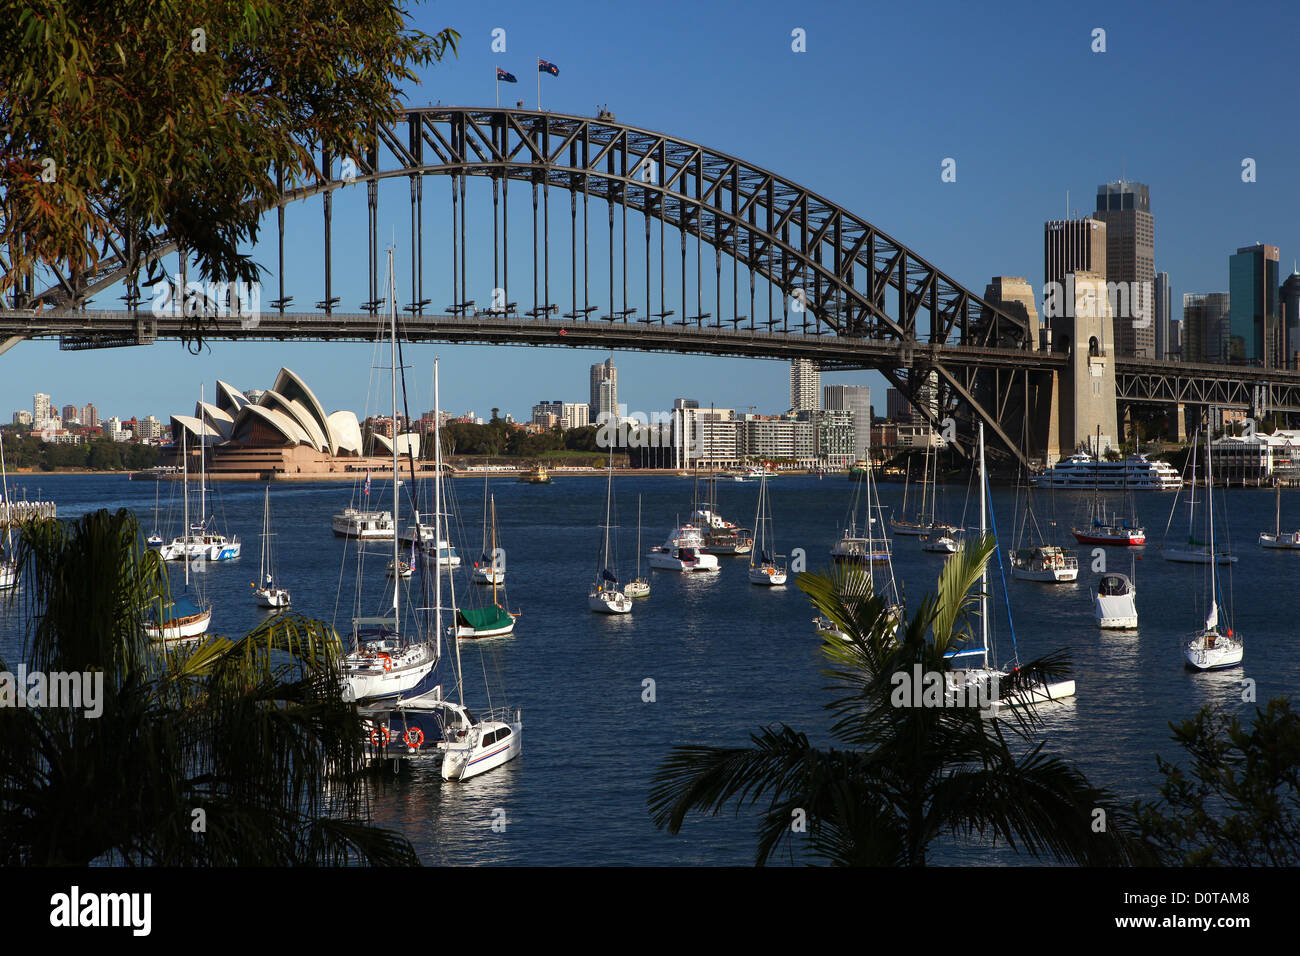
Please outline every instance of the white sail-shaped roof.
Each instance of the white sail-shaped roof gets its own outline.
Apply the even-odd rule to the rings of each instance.
[[[232,433],[232,441],[247,441],[252,427],[258,423],[266,425],[281,435],[287,444],[313,444],[311,438],[292,417],[272,408],[250,404],[243,408],[236,419]]]
[[[309,410],[300,402],[290,400],[274,390],[267,390],[259,399],[258,406],[274,409],[293,419],[308,437],[308,442],[318,451],[328,451],[330,444],[327,437]]]
[[[244,406],[250,404],[249,399],[240,391],[224,381],[217,380],[216,384],[217,388],[217,406],[229,414],[233,419]]]
[[[328,450],[330,454],[335,454],[337,445],[330,433],[328,417],[314,394],[302,379],[289,369],[282,367],[276,379],[272,390],[291,402],[300,405],[315,422],[323,440],[322,450]]]
[[[195,416],[202,419],[211,428],[217,432],[222,440],[228,440],[233,430],[234,418],[229,414],[212,403],[198,402],[195,408]]]
[[[336,449],[336,454],[346,454],[361,455],[363,439],[360,426],[354,412],[344,410],[331,413],[328,417],[331,438]]]

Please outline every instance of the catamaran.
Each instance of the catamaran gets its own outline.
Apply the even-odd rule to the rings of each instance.
[[[704,542],[703,551],[708,554],[719,555],[742,555],[751,553],[754,544],[752,531],[725,520],[717,511],[716,482],[715,477],[706,480],[709,502],[696,502],[688,521],[700,527]]]
[[[721,571],[717,556],[704,552],[704,538],[699,528],[692,524],[688,523],[673,529],[665,544],[651,549],[647,557],[651,567],[687,573],[701,572],[706,573]]]
[[[261,533],[262,549],[258,583],[251,584],[258,604],[267,608],[280,608],[288,606],[292,601],[288,590],[275,584],[272,539],[275,535],[270,531],[269,484],[265,487],[263,528]]]
[[[395,575],[392,579],[392,602],[390,612],[379,616],[355,616],[352,622],[352,642],[354,650],[343,658],[342,669],[345,697],[361,702],[398,697],[419,686],[437,664],[440,646],[437,640],[409,640],[402,627],[401,604],[403,578]],[[397,355],[397,319],[395,273],[393,267],[393,252],[388,250],[388,293],[392,374],[391,393],[393,420],[397,421],[397,382],[400,371]],[[392,516],[400,515],[397,442],[393,441]],[[401,566],[400,543],[394,534],[391,564],[395,567]],[[364,541],[357,540],[359,575]],[[361,600],[359,580],[356,601]],[[407,621],[407,629],[412,629],[413,621]]]
[[[598,555],[596,577],[588,596],[589,609],[595,613],[616,614],[627,614],[633,610],[633,599],[619,589],[617,574],[611,566],[610,537],[612,505],[613,447],[611,442],[609,457],[605,519],[602,528],[604,533]]]
[[[182,555],[185,565],[185,591],[180,598],[169,598],[160,609],[151,612],[144,625],[144,631],[151,639],[165,643],[192,639],[206,633],[211,622],[212,606],[200,593],[190,596],[190,577],[191,555],[186,548]],[[188,490],[188,460],[186,430],[182,428],[183,492],[183,519],[185,526],[189,527]]]
[[[1280,508],[1281,484],[1279,483],[1276,490],[1275,519],[1275,527],[1273,533],[1262,532],[1259,537],[1260,546],[1268,549],[1289,550],[1300,550],[1300,530],[1283,533],[1280,529]]]
[[[775,546],[769,497],[766,478],[760,478],[758,501],[756,509],[755,526],[757,537],[757,546],[750,560],[748,573],[751,583],[768,586],[783,586],[787,580],[787,568],[784,555],[774,554]]]
[[[1230,626],[1225,629],[1219,623],[1220,602],[1217,581],[1218,574],[1217,565],[1210,564],[1207,570],[1209,585],[1208,610],[1204,626],[1187,642],[1184,651],[1187,668],[1201,671],[1239,666],[1242,662],[1244,650],[1241,636]],[[1206,441],[1207,475],[1207,520],[1209,543],[1209,553],[1215,553],[1215,535],[1213,501],[1212,457],[1210,451],[1210,441]]]

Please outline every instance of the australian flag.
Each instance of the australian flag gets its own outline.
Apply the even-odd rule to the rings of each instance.
[[[498,82],[516,83],[517,79],[514,75],[498,67],[496,70],[496,77]]]
[[[363,490],[363,494],[368,497],[370,493],[371,479],[370,472],[368,469]]]
[[[538,68],[539,72],[547,73],[553,76],[558,76],[559,72],[558,67],[554,64],[539,58],[538,63]]]

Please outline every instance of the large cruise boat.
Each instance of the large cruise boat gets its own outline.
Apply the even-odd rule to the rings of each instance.
[[[1058,463],[1041,474],[1031,478],[1036,487],[1061,487],[1087,489],[1178,490],[1182,485],[1182,479],[1178,472],[1166,462],[1149,460],[1144,454],[1133,455],[1118,461],[1099,460],[1087,454],[1076,454]]]

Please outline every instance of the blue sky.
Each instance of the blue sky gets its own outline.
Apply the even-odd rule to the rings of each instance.
[[[1021,275],[1042,286],[1042,223],[1071,211],[1091,212],[1097,184],[1122,177],[1149,184],[1156,227],[1156,268],[1171,276],[1178,318],[1182,293],[1227,290],[1227,258],[1236,248],[1259,240],[1280,246],[1284,275],[1300,252],[1300,127],[1291,116],[1300,14],[1282,4],[1003,4],[933,3],[918,11],[908,5],[668,2],[628,5],[556,1],[551,3],[422,4],[412,9],[414,25],[429,32],[449,25],[462,33],[460,55],[428,70],[407,98],[410,104],[492,105],[495,66],[514,72],[521,82],[502,86],[502,101],[534,106],[537,56],[559,65],[559,77],[542,76],[545,108],[590,116],[605,102],[621,121],[693,140],[771,169],[840,203],[980,293],[992,275]],[[53,343],[22,343],[0,358],[0,416],[30,406],[33,392],[48,391],[57,404],[95,402],[103,415],[166,414],[192,406],[200,385],[222,377],[241,387],[268,387],[281,364],[296,369],[329,409],[375,410],[371,345],[217,343],[197,357],[172,342],[148,348],[61,353]],[[445,346],[407,347],[414,406],[428,408],[431,357],[442,356],[443,407],[487,413],[493,405],[524,418],[539,399],[587,400],[587,367],[605,356],[593,351]],[[617,353],[621,398],[632,410],[663,410],[679,395],[718,405],[778,412],[788,407],[788,366],[779,362]],[[286,281],[299,309],[321,297],[319,202],[290,207]],[[426,181],[426,293],[437,308],[450,302],[446,178]],[[411,264],[402,258],[410,226],[405,184],[396,184],[381,195],[381,241],[397,235],[400,295]],[[365,259],[364,202],[340,200],[335,226],[335,262]],[[276,295],[274,221],[270,218],[256,257],[268,268],[265,303]],[[335,274],[345,310],[353,311],[365,297],[363,277]],[[883,379],[873,373],[825,375],[823,381],[870,383],[878,413],[884,409]],[[488,249],[471,248],[474,292],[491,276]],[[552,255],[552,298],[569,285],[567,257]],[[552,193],[553,228],[567,216],[567,196]],[[957,182],[940,181],[941,162],[956,159]],[[506,30],[506,53],[490,50],[494,27]],[[791,31],[806,32],[807,53],[791,51]],[[1242,160],[1256,162],[1257,182],[1242,182]],[[1091,52],[1096,28],[1105,29],[1105,53]],[[512,208],[512,226],[527,227],[523,205]],[[629,220],[629,240],[639,236],[640,220]],[[552,242],[567,249],[567,226]],[[117,308],[112,294],[93,304]]]

